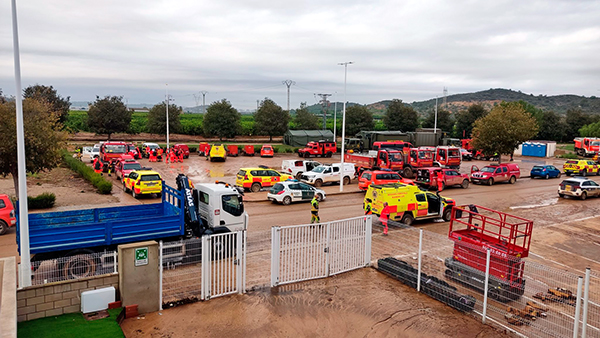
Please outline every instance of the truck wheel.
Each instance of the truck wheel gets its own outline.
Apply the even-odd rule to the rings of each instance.
[[[500,301],[500,296],[499,291],[495,288],[491,288],[488,292],[488,296],[493,299]]]
[[[326,156],[327,158],[331,158],[332,156],[332,152],[327,152]]]
[[[511,176],[510,180],[509,181],[510,184],[514,184],[516,182],[516,178],[515,176]]]
[[[292,201],[291,202],[291,197],[289,196],[285,196],[283,199],[282,203],[285,205],[290,205]]]
[[[323,183],[324,182],[320,179],[317,179],[314,184],[315,187],[321,187]]]
[[[253,183],[251,187],[251,191],[254,192],[259,192],[261,188],[261,184],[256,182],[257,183]]]
[[[446,208],[443,213],[443,217],[442,215],[443,220],[447,222],[450,221],[451,217],[451,208]]]
[[[68,258],[67,262],[63,265],[62,269],[63,275],[65,279],[76,279],[94,276],[96,271],[96,263],[94,259],[91,255],[87,254],[79,254],[81,255],[72,256]]]
[[[445,277],[449,279],[454,279],[454,272],[450,269],[446,269],[445,272]]]
[[[8,226],[6,222],[2,220],[0,220],[0,235],[4,235],[8,230]]]
[[[305,153],[304,154],[304,158],[309,158],[310,156],[311,155],[307,152]]]
[[[587,198],[587,193],[584,191],[581,196],[581,198],[580,196],[581,200],[586,200]]]
[[[408,167],[405,167],[403,170],[403,174],[405,178],[411,178],[413,177],[413,173],[412,168]]]
[[[567,176],[571,176],[571,172],[567,172],[565,173]]]
[[[346,176],[343,179],[343,184],[346,185],[350,184],[350,177]]]
[[[466,179],[462,182],[461,186],[463,189],[467,189],[469,185],[469,181]]]
[[[301,179],[302,172],[298,172],[295,177],[298,181],[299,180]]]
[[[489,178],[486,182],[488,186],[492,186],[494,183],[494,182],[493,178]]]
[[[411,226],[414,221],[414,217],[409,213],[405,213],[403,217],[402,216],[401,223]]]

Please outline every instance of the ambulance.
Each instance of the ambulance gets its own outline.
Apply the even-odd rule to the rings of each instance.
[[[370,185],[366,193],[363,204],[363,208],[365,211],[370,207],[373,213],[379,216],[383,207],[384,202],[387,202],[391,210],[389,217],[390,220],[401,222],[410,226],[416,220],[439,218],[443,218],[444,221],[449,221],[451,217],[451,213],[452,207],[457,203],[452,199],[443,197],[438,194],[426,191],[423,191],[416,186],[399,183],[391,183],[379,185]]]

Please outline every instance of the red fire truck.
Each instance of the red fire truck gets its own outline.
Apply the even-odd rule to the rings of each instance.
[[[306,158],[313,156],[317,157],[331,157],[337,151],[337,147],[335,142],[325,141],[320,141],[316,142],[312,141],[307,143],[306,147],[298,150],[298,156]]]
[[[600,138],[574,138],[574,150],[579,156],[592,157],[597,153],[600,152]]]
[[[441,166],[447,168],[455,169],[459,169],[462,161],[462,158],[459,147],[443,146],[439,146],[435,148],[434,161]]]
[[[344,155],[344,161],[347,162],[354,163],[358,176],[365,170],[389,169],[395,171],[402,171],[404,166],[404,155],[401,151],[390,149],[383,149],[372,153],[354,153],[350,151]]]
[[[411,143],[400,141],[382,141],[380,142],[375,142],[374,145],[380,151],[398,151],[399,154],[402,154],[403,160],[402,169],[391,168],[387,167],[379,167],[382,168],[387,168],[398,171],[406,178],[413,178],[415,173],[418,168],[430,167],[433,166],[434,160],[433,156],[435,148],[431,147],[424,147],[414,148]]]
[[[123,142],[106,142],[101,145],[100,150],[100,158],[104,165],[107,170],[107,164],[113,163],[120,159],[121,155],[128,154],[128,147],[127,143]]]
[[[490,249],[490,261],[488,294],[491,298],[504,302],[518,299],[524,294],[525,280],[523,279],[524,263],[522,259],[528,256],[533,226],[533,221],[476,205],[453,206],[449,229],[449,238],[455,242],[453,256],[445,259],[446,277],[468,285],[483,292],[485,280],[486,262],[486,250]]]

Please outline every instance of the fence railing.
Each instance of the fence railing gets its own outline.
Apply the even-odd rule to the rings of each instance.
[[[370,265],[371,255],[371,216],[365,216],[320,224],[314,224],[280,227],[273,227],[271,235],[271,286],[274,286],[325,277]]]

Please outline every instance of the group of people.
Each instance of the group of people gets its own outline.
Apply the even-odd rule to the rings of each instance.
[[[167,149],[166,151],[161,148],[156,149],[152,149],[148,147],[145,149],[148,156],[150,162],[161,162],[163,159],[163,154],[166,163],[174,163],[178,162],[183,163],[184,155],[183,151],[173,147]]]
[[[92,166],[94,170],[97,174],[103,175],[104,169],[106,166],[108,176],[111,176],[115,169],[115,163],[112,161],[108,163],[105,163],[101,161],[98,157],[95,157],[93,161]]]

